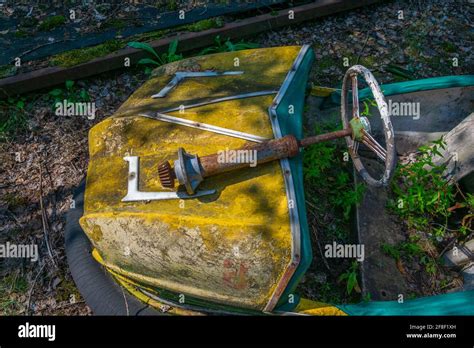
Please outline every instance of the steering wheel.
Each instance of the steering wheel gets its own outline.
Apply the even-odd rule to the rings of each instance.
[[[394,133],[386,101],[378,83],[371,72],[366,68],[360,65],[355,65],[348,69],[343,80],[341,96],[341,116],[344,129],[352,128],[352,135],[345,137],[348,148],[355,168],[362,178],[370,185],[378,187],[383,186],[387,186],[395,168],[397,158],[395,148]],[[358,81],[357,75],[362,75],[372,91],[374,97],[381,116],[386,144],[386,148],[382,147],[371,135],[371,129],[369,120],[365,117],[359,115]],[[378,180],[373,178],[368,172],[362,163],[358,153],[358,149],[361,142],[377,155],[385,164],[385,170],[383,176]],[[351,84],[352,94],[352,118],[349,122],[348,114],[349,110],[348,100],[349,84]]]

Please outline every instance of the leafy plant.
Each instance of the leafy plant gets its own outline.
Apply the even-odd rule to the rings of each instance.
[[[0,140],[3,141],[16,134],[20,131],[25,129],[27,125],[27,115],[25,109],[25,99],[26,98],[22,97],[17,99],[13,98],[9,98],[5,101],[0,101]]]
[[[373,99],[363,100],[364,109],[361,113],[361,114],[359,115],[368,117],[372,116],[371,112],[370,111],[370,107],[377,106],[377,104],[375,100]]]
[[[448,181],[444,175],[446,165],[437,165],[433,163],[433,156],[443,156],[440,149],[445,149],[446,145],[442,138],[431,143],[431,146],[423,146],[419,148],[419,156],[413,161],[399,166],[396,171],[391,186],[394,196],[390,206],[396,213],[406,221],[408,227],[428,233],[438,240],[442,240],[445,236],[453,211],[457,210],[465,214],[460,220],[461,224],[455,229],[449,227],[450,231],[456,233],[460,237],[467,235],[473,231],[471,227],[474,216],[474,198],[472,194],[462,192],[458,185]]]
[[[415,256],[425,256],[425,251],[414,241],[405,241],[407,242],[402,242],[395,245],[384,243],[381,247],[383,252],[397,261],[403,258],[411,259]]]
[[[407,241],[409,242],[405,242],[401,243],[399,247],[402,253],[409,257],[419,256],[423,256],[424,252],[424,250],[417,243],[412,241]]]
[[[351,243],[355,242],[351,233],[350,213],[356,203],[360,201],[364,188],[362,184],[354,185],[352,176],[353,172],[344,139],[339,139],[334,141],[315,144],[305,149],[303,156],[303,172],[305,192],[310,217],[314,218],[311,222],[315,231],[321,231],[317,237],[321,244],[330,243],[336,240],[342,243]],[[325,296],[329,301],[342,303],[349,302],[360,302],[360,295],[352,290],[360,288],[354,284],[357,279],[357,265],[352,265],[350,259],[327,259],[327,263],[331,265],[331,269],[336,269],[341,273],[348,268],[351,270],[338,277],[334,275],[329,277],[328,282],[317,286],[318,296],[322,295],[325,291],[324,285],[331,284],[330,291]],[[339,122],[319,124],[315,127],[314,134],[319,134],[338,130]]]
[[[474,195],[469,193],[464,194],[460,191],[458,186],[456,186],[460,195],[461,195],[465,202],[456,202],[456,204],[448,209],[450,212],[454,211],[458,209],[464,209],[468,212],[461,218],[461,225],[459,229],[459,233],[464,236],[468,235],[470,233],[474,231],[471,228],[474,217]]]
[[[310,185],[317,186],[332,208],[336,207],[342,210],[342,216],[344,221],[348,221],[353,207],[362,199],[365,187],[361,184],[354,185],[348,170],[342,166],[346,163],[340,160],[345,156],[345,148],[336,142],[324,142],[313,145],[305,150],[303,161],[303,172],[305,181]],[[316,127],[316,134],[334,130],[337,127],[325,127],[327,128]]]
[[[391,188],[395,195],[395,200],[391,205],[395,212],[405,219],[410,227],[414,227],[420,229],[429,229],[432,222],[436,221],[440,218],[444,218],[444,226],[447,222],[447,219],[451,213],[449,209],[453,204],[455,196],[455,191],[452,184],[447,181],[444,177],[445,165],[435,165],[433,162],[433,156],[437,155],[442,156],[440,150],[445,148],[446,145],[442,138],[433,142],[431,146],[423,146],[418,149],[420,153],[416,160],[406,164],[399,165],[395,173]]]
[[[382,251],[387,255],[393,258],[398,264],[401,260],[408,261],[413,261],[425,266],[425,271],[429,274],[433,275],[437,272],[437,267],[436,260],[427,253],[423,249],[417,242],[417,238],[411,238],[411,240],[400,243],[396,245],[384,244],[381,247]]]
[[[427,255],[425,255],[420,258],[420,263],[425,266],[425,270],[428,274],[432,275],[436,274],[437,270],[437,264],[435,260]]]
[[[358,283],[357,276],[359,265],[357,261],[353,261],[350,267],[347,271],[340,275],[339,279],[339,282],[345,281],[346,283],[346,290],[348,295],[350,295],[354,289],[356,292],[360,292],[360,288]]]
[[[468,193],[466,195],[466,199],[464,203],[462,203],[462,207],[466,207],[470,209],[470,210],[474,210],[474,194]]]
[[[140,49],[144,50],[150,54],[153,58],[144,58],[139,60],[137,64],[146,65],[152,65],[157,67],[165,64],[183,59],[183,57],[181,54],[177,54],[178,41],[174,40],[169,44],[168,51],[160,55],[152,48],[149,44],[141,42],[129,42],[127,45],[133,48]],[[148,67],[146,70],[146,74],[151,73],[151,69]]]
[[[71,80],[67,80],[65,83],[65,88],[57,88],[52,90],[47,94],[52,98],[53,102],[52,106],[53,110],[58,102],[62,103],[63,101],[75,103],[76,102],[86,102],[91,101],[88,92],[84,89],[79,89],[74,86],[76,84]]]
[[[204,55],[212,53],[228,52],[257,48],[260,46],[254,43],[247,43],[243,41],[234,44],[228,37],[226,41],[222,41],[219,35],[214,38],[215,44],[216,45],[206,48],[199,53],[199,55]]]
[[[325,143],[318,143],[313,145],[305,150],[304,161],[304,176],[306,180],[311,181],[316,181],[322,178],[330,167],[334,165],[336,153],[336,146],[329,142]]]
[[[332,200],[333,204],[338,207],[342,208],[344,220],[349,221],[350,213],[355,205],[360,202],[363,197],[365,190],[365,186],[359,183],[354,186],[348,174],[346,172],[338,174],[335,184],[337,185],[339,194],[335,195]]]
[[[456,183],[447,180],[445,176],[446,164],[435,164],[433,160],[435,156],[443,157],[442,150],[446,149],[446,144],[442,138],[433,142],[428,146],[420,146],[417,158],[407,163],[400,165],[397,169],[391,186],[394,197],[390,204],[392,210],[405,220],[411,239],[407,242],[401,243],[395,247],[382,247],[383,251],[398,260],[403,258],[405,262],[410,260],[424,266],[424,271],[431,276],[436,276],[439,270],[436,252],[432,249],[436,242],[441,248],[445,248],[447,244],[447,235],[452,240],[462,241],[469,234],[473,232],[471,227],[474,216],[474,202],[473,195],[468,193],[464,194]],[[414,236],[427,238],[421,246],[414,237]],[[457,210],[457,214],[452,213]],[[440,290],[445,287],[441,286]]]
[[[400,248],[397,246],[396,246],[389,244],[385,243],[381,245],[381,247],[382,251],[387,255],[391,257],[397,261],[400,259],[401,255]]]
[[[339,294],[341,291],[337,287],[338,284],[333,282],[326,282],[322,283],[318,283],[312,284],[312,287],[318,295],[318,300],[327,303],[341,303],[341,299]],[[343,293],[346,291],[343,289]]]

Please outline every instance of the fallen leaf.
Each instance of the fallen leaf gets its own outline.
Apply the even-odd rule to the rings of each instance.
[[[401,274],[406,275],[406,271],[401,260],[402,259],[398,259],[396,263],[397,268],[400,272]]]
[[[448,208],[447,210],[450,212],[451,212],[457,209],[464,208],[466,206],[465,203],[462,203],[456,202],[454,206]]]

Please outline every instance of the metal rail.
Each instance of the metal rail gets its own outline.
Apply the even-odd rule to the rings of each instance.
[[[159,54],[166,52],[170,43],[174,40],[179,40],[180,46],[180,52],[187,52],[213,45],[215,37],[219,35],[226,38],[235,39],[250,37],[266,31],[297,24],[317,18],[379,2],[381,0],[322,0],[317,2],[291,8],[294,14],[293,19],[289,18],[288,13],[290,9],[280,10],[276,13],[266,14],[227,24],[223,27],[195,33],[186,33],[150,42],[151,47]],[[49,67],[6,78],[0,80],[0,99],[19,94],[63,84],[67,80],[75,80],[84,78],[117,69],[124,69],[124,60],[129,59],[132,66],[146,56],[146,51],[130,48],[125,48],[104,57],[98,58],[82,64],[67,68],[57,67]]]

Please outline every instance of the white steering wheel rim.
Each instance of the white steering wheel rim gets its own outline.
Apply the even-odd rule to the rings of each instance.
[[[357,152],[357,142],[350,136],[346,136],[346,142],[354,164],[354,166],[363,179],[370,185],[378,187],[383,186],[387,186],[393,174],[397,160],[395,146],[394,133],[387,104],[379,85],[371,72],[366,68],[360,65],[355,65],[348,69],[343,80],[341,96],[341,116],[344,129],[350,127],[348,112],[349,109],[348,100],[349,85],[354,82],[353,78],[355,77],[355,84],[357,85],[357,76],[362,74],[373,94],[382,120],[383,127],[386,145],[385,168],[383,176],[378,180],[373,178],[368,172],[364,166]],[[358,113],[358,95],[356,94],[353,104],[357,104],[353,106],[353,117],[359,117]],[[355,90],[357,94],[357,86],[356,85]]]

